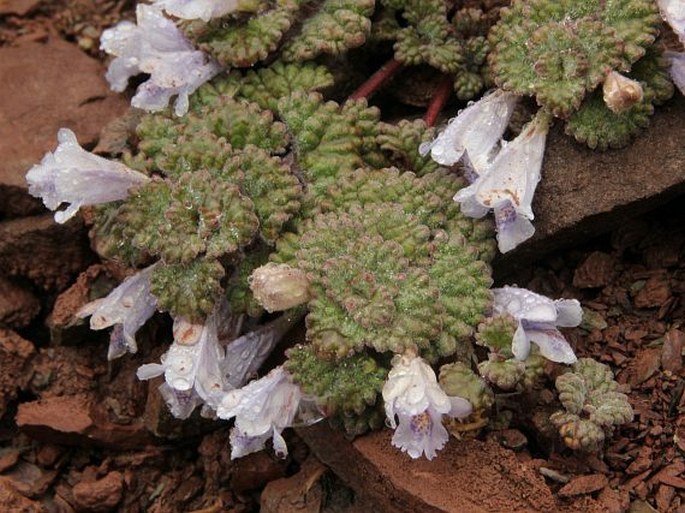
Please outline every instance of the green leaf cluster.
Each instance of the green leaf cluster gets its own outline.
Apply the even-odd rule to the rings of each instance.
[[[616,426],[629,422],[633,417],[633,412],[626,395],[616,391],[618,386],[609,367],[590,358],[582,358],[574,365],[572,370],[558,377],[554,383],[559,394],[559,399],[564,409],[552,414],[550,420],[557,428],[566,445],[573,449],[589,451],[598,451],[607,435]]]

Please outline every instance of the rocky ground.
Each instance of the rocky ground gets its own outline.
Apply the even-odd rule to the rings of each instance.
[[[618,431],[599,455],[576,455],[538,432],[536,415],[524,415],[508,428],[452,440],[435,461],[414,461],[390,447],[388,431],[349,441],[323,424],[288,433],[289,459],[280,460],[265,452],[230,462],[227,424],[194,419],[181,423],[169,417],[154,384],[139,383],[134,374],[141,363],[155,360],[165,347],[144,343],[138,355],[108,363],[105,339],[74,320],[73,314],[98,288],[110,286],[115,276],[90,252],[83,222],[76,220],[60,227],[26,191],[23,173],[54,145],[57,128],[72,127],[87,148],[108,143],[99,139],[99,129],[126,111],[127,99],[109,93],[96,43],[101,28],[130,15],[133,2],[109,0],[0,0],[0,210],[0,511],[101,512],[301,512],[402,511],[479,513],[532,512],[685,512],[685,374],[682,357],[685,340],[685,256],[684,207],[678,198],[685,182],[685,101],[676,98],[659,111],[649,132],[627,150],[596,155],[553,133],[536,207],[538,236],[518,253],[494,263],[498,282],[526,286],[551,297],[578,297],[587,311],[583,326],[566,332],[580,356],[590,356],[612,366],[636,413],[634,421]],[[145,327],[147,340],[165,339],[170,323],[162,319]]]

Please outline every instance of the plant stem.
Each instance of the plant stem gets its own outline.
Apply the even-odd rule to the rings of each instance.
[[[452,91],[453,82],[453,78],[449,76],[446,76],[439,85],[435,92],[424,117],[424,121],[428,127],[434,126],[439,115],[450,96]]]
[[[363,98],[367,98],[377,91],[382,85],[401,69],[403,65],[398,61],[392,58],[387,62],[361,85],[349,96],[348,100],[354,100]]]

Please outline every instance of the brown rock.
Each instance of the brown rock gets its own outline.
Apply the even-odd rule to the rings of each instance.
[[[137,448],[146,444],[152,444],[155,440],[147,431],[142,421],[135,421],[128,424],[117,424],[110,422],[97,413],[99,404],[94,404],[95,400],[94,396],[86,394],[50,397],[35,401],[20,404],[15,421],[17,425],[23,432],[40,441],[70,445],[83,445],[109,447],[123,450]]]
[[[659,108],[651,120],[650,126],[626,148],[601,152],[591,150],[565,135],[561,125],[555,126],[550,133],[543,164],[542,179],[537,189],[533,206],[536,232],[534,237],[504,257],[498,256],[495,265],[503,275],[510,265],[520,263],[526,265],[533,259],[563,247],[570,247],[601,233],[606,233],[620,225],[631,225],[631,219],[685,192],[685,153],[682,143],[685,138],[685,98],[677,94],[673,101]]]
[[[16,15],[23,16],[27,14],[38,6],[42,0],[0,0],[0,15],[14,14]]]
[[[658,489],[655,500],[656,500],[656,504],[659,511],[667,511],[673,498],[675,494],[675,490],[673,487],[665,485],[660,485]]]
[[[70,435],[83,434],[94,424],[89,414],[90,406],[89,399],[84,395],[55,397],[20,404],[16,418],[17,427],[37,438],[50,439],[55,442],[62,443],[65,438],[70,439]]]
[[[560,489],[558,493],[560,497],[569,497],[579,495],[584,495],[601,490],[603,488],[608,485],[608,480],[606,476],[602,474],[594,474],[590,475],[587,475],[575,477],[567,484]]]
[[[627,382],[634,387],[648,380],[659,368],[661,364],[661,356],[662,350],[659,348],[646,348],[638,351],[629,365],[627,371]]]
[[[626,493],[621,493],[608,486],[607,485],[600,493],[597,500],[604,505],[606,513],[624,513],[628,507],[629,503],[629,495]]]
[[[626,474],[633,475],[638,474],[650,468],[652,464],[652,454],[653,450],[647,446],[643,446],[640,450],[637,456],[634,461],[630,464],[626,470]]]
[[[328,469],[320,463],[315,458],[311,457],[306,460],[297,474],[288,478],[279,479],[269,482],[260,495],[261,513],[319,513],[323,504],[324,495],[320,479]]]
[[[0,372],[0,419],[5,413],[7,405],[16,397],[17,391],[26,387],[30,381],[32,373],[29,370],[29,363],[35,352],[33,344],[13,332],[8,330],[0,329],[0,361],[2,365],[2,372]]]
[[[122,499],[124,480],[123,475],[117,471],[113,471],[101,479],[89,482],[82,482],[75,485],[72,491],[76,508],[83,511],[102,512],[112,511]]]
[[[231,490],[237,493],[243,493],[263,488],[268,482],[285,477],[287,469],[287,461],[279,459],[265,451],[255,452],[244,457],[234,461],[234,466],[231,481]]]
[[[21,454],[19,450],[15,448],[8,448],[0,450],[0,473],[2,473],[16,464],[19,460],[20,454]]]
[[[681,370],[683,365],[682,358],[683,345],[685,344],[685,334],[681,331],[677,329],[672,329],[666,333],[664,340],[664,344],[662,348],[661,361],[662,368],[675,374]]]
[[[597,513],[606,511],[602,505],[588,497],[579,497],[569,501],[558,502],[537,471],[518,460],[512,451],[503,448],[495,441],[483,442],[476,440],[453,440],[431,461],[423,459],[413,460],[390,445],[392,433],[388,430],[372,433],[349,443],[342,433],[333,430],[322,424],[296,430],[320,460],[329,467],[362,499],[374,506],[367,511],[401,513],[405,512],[438,513],[501,513],[515,511],[530,513]]]
[[[18,492],[9,479],[0,476],[0,511],[9,512],[36,513],[42,513],[47,510],[38,502],[28,499]]]
[[[0,222],[0,269],[9,276],[21,276],[27,278],[44,289],[63,289],[71,280],[74,275],[83,269],[92,258],[88,245],[87,234],[80,220],[74,219],[63,225],[56,224],[50,214]]]
[[[573,286],[580,288],[592,288],[603,287],[609,284],[613,279],[616,274],[616,259],[610,255],[606,253],[595,251],[588,256],[575,271],[573,279]]]
[[[642,288],[638,291],[634,298],[634,303],[637,308],[649,308],[662,306],[671,297],[671,290],[669,282],[666,276],[662,274],[657,274],[649,277]]]
[[[38,212],[39,202],[28,196],[24,175],[30,167],[40,161],[43,155],[56,147],[56,134],[60,127],[72,128],[82,145],[91,145],[97,141],[99,132],[104,124],[124,113],[129,106],[126,99],[109,91],[102,64],[86,55],[75,46],[60,39],[53,39],[46,44],[28,43],[17,47],[0,47],[0,90],[4,91],[0,99],[0,213],[10,216],[25,215]]]
[[[4,277],[0,276],[0,326],[4,326],[15,329],[24,327],[28,325],[38,313],[40,309],[40,303],[37,297],[26,287],[24,287]]]

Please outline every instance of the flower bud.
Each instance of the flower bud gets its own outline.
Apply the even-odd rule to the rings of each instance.
[[[249,278],[249,285],[256,299],[268,312],[281,311],[289,309],[307,302],[310,298],[309,283],[304,272],[284,264],[268,263],[255,270]]]
[[[610,110],[615,113],[619,113],[624,111],[643,100],[643,90],[641,84],[637,81],[628,78],[613,70],[606,78],[603,85],[603,98],[605,103]]]

